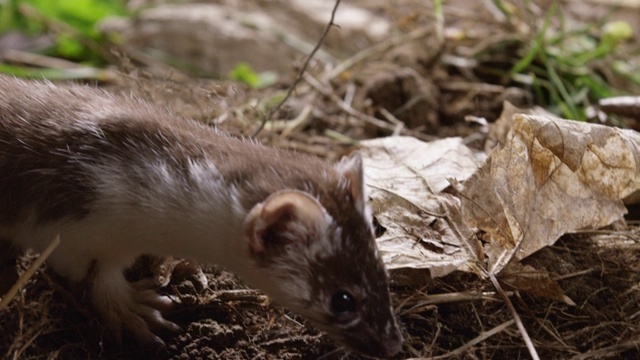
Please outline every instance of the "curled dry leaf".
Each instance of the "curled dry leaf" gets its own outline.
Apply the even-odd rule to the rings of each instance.
[[[621,199],[640,188],[638,169],[640,162],[640,136],[637,132],[592,124],[557,119],[550,117],[517,114],[514,118],[513,127],[504,146],[494,151],[480,169],[460,187],[462,207],[462,217],[465,223],[484,232],[485,248],[491,273],[499,273],[512,258],[521,259],[544,247],[552,244],[564,233],[578,230],[599,228],[620,219],[626,211]]]
[[[426,143],[410,137],[389,137],[361,142],[367,183],[374,215],[385,232],[378,238],[378,245],[389,269],[406,268],[429,269],[432,276],[443,276],[455,270],[478,272],[477,263],[483,259],[482,250],[471,229],[464,225],[461,217],[458,197],[441,192],[450,186],[449,179],[464,180],[474,172],[483,159],[483,154],[476,154],[462,143],[461,138],[450,138]]]
[[[429,269],[433,277],[443,276],[455,270],[473,272],[483,276],[486,271],[496,274],[501,273],[512,259],[521,260],[539,249],[552,244],[564,233],[578,230],[599,228],[620,219],[626,210],[621,200],[640,188],[638,173],[640,135],[632,131],[559,119],[554,117],[517,114],[503,145],[495,150],[482,166],[478,167],[484,156],[466,147],[458,137],[426,143],[410,137],[392,137],[361,142],[373,212],[383,231],[378,240],[384,259],[390,269],[408,268]],[[515,262],[503,274],[502,280],[521,290],[568,303],[572,303],[547,273],[530,268],[522,268]],[[532,280],[539,285],[529,287]],[[449,190],[452,183],[457,191]]]
[[[543,108],[536,106],[532,108],[520,108],[515,106],[508,101],[504,101],[502,111],[498,119],[491,124],[484,148],[485,152],[489,153],[496,147],[504,144],[511,129],[512,128],[514,115],[519,114],[534,115],[538,115],[552,117],[556,116]]]

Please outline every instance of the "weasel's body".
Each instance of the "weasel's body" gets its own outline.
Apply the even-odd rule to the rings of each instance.
[[[307,317],[312,323],[352,349],[374,356],[390,356],[399,351],[402,339],[391,309],[385,271],[376,250],[362,183],[362,168],[359,158],[351,156],[333,167],[315,158],[235,139],[191,120],[182,119],[137,100],[111,95],[101,90],[79,86],[58,86],[45,82],[23,81],[0,76],[0,236],[18,245],[42,250],[58,233],[62,243],[48,260],[53,269],[77,282],[90,275],[95,306],[115,332],[126,328],[142,339],[155,339],[148,325],[175,328],[158,311],[167,301],[149,290],[134,289],[121,274],[140,254],[182,257],[227,268],[280,303]]]

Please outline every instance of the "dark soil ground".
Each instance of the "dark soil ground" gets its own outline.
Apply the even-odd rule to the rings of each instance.
[[[130,272],[131,280],[151,275],[164,278],[159,291],[173,296],[180,301],[166,316],[184,329],[182,334],[162,334],[167,347],[143,349],[125,337],[122,344],[116,341],[93,312],[83,286],[69,283],[44,267],[25,285],[7,309],[0,313],[0,356],[4,359],[360,359],[335,346],[324,334],[308,326],[304,320],[271,303],[265,296],[246,287],[231,274],[215,268],[198,268],[186,263],[144,258]],[[444,10],[448,25],[481,35],[439,43],[429,31],[417,41],[409,39],[387,51],[377,53],[324,84],[326,93],[303,82],[275,118],[294,119],[308,103],[313,107],[311,119],[298,128],[265,129],[257,136],[266,143],[314,154],[332,161],[353,148],[357,140],[390,135],[395,131],[425,139],[461,135],[482,149],[485,138],[473,124],[463,120],[470,115],[493,121],[498,118],[504,99],[526,107],[537,103],[530,89],[496,80],[491,69],[500,68],[498,49],[491,46],[511,30],[484,14],[472,14],[462,8],[451,5]],[[542,359],[640,359],[640,229],[633,214],[627,220],[596,232],[565,235],[559,241],[524,260],[524,264],[549,273],[575,305],[550,300],[510,286],[509,277],[500,279]],[[402,353],[396,358],[467,359],[530,359],[530,354],[505,302],[501,300],[491,282],[466,273],[454,273],[443,278],[431,279],[427,271],[411,271],[412,285],[394,280],[392,287],[393,300],[406,339]],[[123,64],[117,84],[104,84],[115,91],[132,92],[181,114],[241,135],[253,135],[266,111],[250,102],[255,99],[269,100],[292,85],[296,73],[285,75],[277,86],[262,90],[251,90],[240,84],[197,80],[188,83],[154,79]],[[10,249],[0,249],[0,291],[3,295],[35,257],[31,255],[12,256]],[[428,11],[399,6],[388,11],[400,31],[408,33],[433,22]],[[460,67],[450,60],[468,53],[461,50],[480,44],[483,37],[486,57],[479,56],[471,67]],[[564,10],[568,19],[590,22],[596,6],[589,5],[590,13],[568,5]],[[342,98],[355,85],[351,114],[331,98],[332,94]],[[532,39],[524,36],[509,44],[515,54]],[[635,18],[636,32],[640,10],[625,10],[619,16]],[[629,43],[627,53],[640,54],[639,38]],[[389,126],[377,126],[363,120],[367,116],[374,116]],[[308,73],[319,77],[324,69],[313,62]],[[632,93],[638,94],[638,88],[612,77]],[[628,118],[617,120],[634,128],[638,119]],[[407,276],[407,271],[390,273],[392,280]],[[395,116],[387,117],[381,109],[387,109]]]
[[[120,359],[356,359],[361,357],[341,351],[321,332],[304,325],[304,320],[268,302],[265,296],[242,285],[233,275],[213,269],[203,269],[210,287],[203,289],[199,278],[190,272],[174,274],[169,284],[159,291],[178,297],[182,303],[166,316],[184,328],[184,334],[164,334],[166,348],[144,349],[126,339],[120,345],[104,328],[80,289],[74,289],[50,271],[42,268],[3,314],[0,329],[2,349],[6,359],[87,359],[91,358]],[[572,306],[519,292],[514,293],[512,300],[536,346],[541,359],[637,359],[640,354],[638,347],[639,326],[640,243],[637,229],[612,233],[612,242],[624,242],[625,246],[605,248],[593,242],[590,234],[566,236],[551,247],[541,250],[525,262],[550,271],[559,282],[566,295],[577,303]],[[489,295],[482,298],[477,295],[495,292],[491,283],[467,274],[456,273],[430,282],[419,288],[392,288],[394,299],[406,339],[405,349],[398,359],[417,357],[463,359],[526,359],[531,357],[514,325],[490,337],[491,330],[511,320],[511,314],[503,302]],[[428,295],[449,294],[452,298],[446,303],[435,304]],[[22,257],[18,268],[23,268],[30,259]],[[479,336],[483,341],[473,342]]]

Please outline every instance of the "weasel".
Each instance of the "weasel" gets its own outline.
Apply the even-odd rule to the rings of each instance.
[[[64,85],[0,76],[0,237],[24,248],[42,249],[58,234],[62,243],[47,260],[51,268],[75,282],[90,278],[93,305],[116,335],[128,330],[143,341],[161,341],[152,331],[159,328],[180,329],[162,316],[162,311],[171,301],[151,290],[137,287],[127,282],[122,272],[141,254],[186,258],[226,268],[282,305],[303,316],[341,345],[368,356],[391,357],[400,351],[403,339],[390,302],[387,274],[376,247],[363,181],[362,161],[356,153],[331,166],[318,158],[232,137],[196,121],[180,117],[135,98],[115,95],[100,89],[81,85]]]

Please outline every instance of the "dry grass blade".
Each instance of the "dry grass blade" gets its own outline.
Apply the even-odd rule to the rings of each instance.
[[[26,337],[20,341],[16,341],[15,344],[21,344],[22,346],[15,350],[17,351],[12,351],[13,355],[11,358],[13,360],[17,360],[21,359],[24,353],[35,341],[44,331],[44,328],[34,331],[34,333],[30,333],[28,337]]]
[[[324,81],[329,81],[349,69],[371,57],[384,53],[397,46],[426,37],[432,34],[433,30],[432,28],[420,28],[408,34],[394,37],[363,50],[357,53],[339,64],[324,76]],[[438,50],[435,54],[434,56],[440,55]]]
[[[13,299],[17,293],[27,282],[35,273],[40,266],[41,266],[60,243],[60,239],[59,235],[53,239],[47,247],[27,270],[23,274],[7,293],[0,301],[0,312],[9,304],[9,302]]]
[[[294,119],[288,120],[270,120],[265,124],[265,128],[272,131],[281,131],[282,137],[288,137],[292,133],[302,128],[308,124],[312,119],[311,115],[313,108],[311,105],[305,105],[301,112]]]
[[[386,122],[360,112],[356,110],[343,101],[342,99],[323,84],[312,76],[307,73],[304,77],[308,84],[317,91],[331,99],[338,107],[346,113],[365,122],[382,129],[393,131],[395,126]]]
[[[500,333],[510,326],[514,324],[515,321],[512,319],[497,326],[488,331],[484,332],[470,341],[466,343],[460,347],[446,354],[428,358],[430,360],[436,360],[452,358],[458,358],[462,355],[469,349],[496,334]]]
[[[467,302],[480,301],[500,301],[501,299],[496,293],[490,292],[455,292],[457,293],[434,294],[422,296],[420,300],[416,302],[407,309],[402,311],[401,315],[407,314],[430,305],[435,305]],[[509,292],[505,295],[512,296],[513,292]]]
[[[583,360],[592,359],[611,358],[615,355],[617,355],[623,351],[636,348],[636,349],[640,348],[640,339],[638,339],[614,345],[600,349],[590,351],[584,354],[581,354],[573,357],[571,360]]]
[[[305,81],[314,89],[330,99],[343,111],[347,114],[366,123],[394,134],[398,126],[365,114],[353,108],[344,101],[327,86],[326,86],[309,74],[304,74]],[[428,141],[434,140],[433,136],[428,135],[415,131],[410,130],[403,127],[400,131],[401,134],[413,136],[421,140]]]

